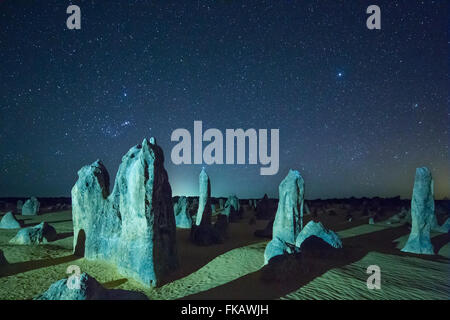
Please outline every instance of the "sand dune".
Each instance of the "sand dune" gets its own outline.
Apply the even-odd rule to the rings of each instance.
[[[117,272],[115,267],[100,261],[89,261],[72,255],[72,231],[71,212],[47,213],[36,217],[26,217],[25,224],[32,225],[44,220],[55,226],[60,238],[48,245],[30,246],[14,246],[7,243],[16,234],[15,230],[0,230],[0,248],[4,253],[10,265],[0,271],[0,299],[30,299],[47,289],[49,285],[58,280],[67,277],[66,270],[68,266],[74,264],[80,266],[81,270],[90,274],[107,287],[139,291],[143,292],[151,299],[341,299],[448,299],[450,295],[450,249],[448,234],[433,234],[433,243],[440,254],[435,256],[418,256],[400,252],[398,248],[406,241],[409,231],[406,227],[397,225],[354,223],[342,223],[335,228],[343,240],[345,253],[340,260],[323,263],[319,262],[312,272],[306,275],[300,274],[287,284],[269,282],[261,280],[264,249],[267,241],[253,236],[253,230],[266,226],[267,221],[258,221],[256,225],[248,225],[248,215],[241,223],[231,224],[227,241],[219,245],[207,247],[198,247],[188,241],[189,230],[178,230],[177,234],[180,269],[175,273],[159,288],[149,289],[130,279],[126,279]],[[381,267],[382,290],[368,290],[366,286],[366,268],[373,263]]]

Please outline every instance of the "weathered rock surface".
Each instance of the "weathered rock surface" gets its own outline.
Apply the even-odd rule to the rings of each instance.
[[[196,216],[196,223],[192,226],[191,231],[190,238],[192,242],[198,245],[205,246],[222,242],[228,225],[228,217],[219,214],[216,224],[212,226],[211,220],[212,214],[211,209],[211,184],[209,178],[204,169],[203,168],[199,176],[199,193],[198,210]]]
[[[0,229],[20,229],[21,227],[21,226],[18,220],[17,220],[12,212],[7,212],[3,217],[0,222]]]
[[[265,263],[267,264],[270,259],[279,252],[288,250],[285,247],[282,251],[280,248],[281,245],[286,246],[295,246],[296,240],[298,235],[302,229],[303,217],[304,187],[304,181],[299,172],[298,171],[290,170],[288,174],[279,186],[279,202],[273,226],[273,239],[267,246],[265,252]]]
[[[328,230],[319,222],[310,221],[301,231],[298,235],[296,239],[296,244],[295,242],[296,247],[301,248],[303,242],[308,238],[312,236],[316,236],[324,241],[334,248],[342,248],[342,242],[339,237],[334,231]]]
[[[152,138],[149,143],[145,138],[142,144],[131,148],[123,158],[117,174],[113,191],[109,194],[109,175],[103,164],[99,160],[79,170],[78,174],[79,178],[72,190],[72,198],[74,233],[74,251],[76,255],[79,247],[84,247],[84,256],[89,260],[106,260],[117,266],[119,272],[136,280],[147,286],[156,286],[162,278],[177,267],[176,238],[176,228],[172,202],[172,193],[164,163],[163,151]]]
[[[55,229],[50,225],[46,222],[43,222],[38,225],[31,227],[24,228],[18,231],[15,237],[10,240],[9,243],[21,245],[31,245],[44,244],[56,240],[57,233]]]
[[[181,196],[178,200],[174,207],[174,211],[176,224],[176,227],[186,229],[190,229],[192,226],[192,220],[187,207],[187,199],[185,196]]]
[[[411,204],[411,209],[412,225],[409,238],[405,246],[401,251],[422,254],[434,254],[434,249],[430,237],[430,232],[432,228],[436,223],[436,219],[434,209],[434,193],[433,180],[429,169],[425,167],[421,167],[416,169],[415,179]]]
[[[26,201],[22,208],[22,215],[37,215],[39,211],[40,205],[40,204],[36,197],[32,197]]]
[[[209,178],[206,172],[203,168],[199,176],[199,195],[198,210],[196,216],[196,226],[205,225],[211,225],[211,215],[212,217],[211,208],[211,202],[210,198],[211,194],[211,186]]]
[[[287,176],[281,183],[279,187],[279,203],[275,218],[273,229],[273,237],[278,238],[288,243],[294,244],[299,233],[303,226],[303,213],[304,191],[304,181],[299,172],[298,171],[290,170]]]
[[[116,289],[106,289],[95,279],[86,273],[81,273],[79,280],[79,288],[75,287],[68,287],[68,279],[63,279],[56,282],[51,285],[48,290],[34,298],[34,300],[149,300],[143,293]]]

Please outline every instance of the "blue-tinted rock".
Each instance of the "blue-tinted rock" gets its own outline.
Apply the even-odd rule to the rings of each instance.
[[[302,227],[303,215],[304,191],[304,181],[299,172],[298,171],[290,170],[288,174],[279,186],[279,201],[274,223],[273,228],[273,238],[277,238],[291,244],[295,244],[296,239]]]
[[[15,237],[8,241],[13,244],[24,245],[31,245],[44,244],[56,240],[57,233],[55,229],[50,225],[46,222],[43,222],[38,225],[31,227],[24,228],[18,231]]]
[[[39,201],[34,197],[29,198],[22,207],[22,215],[37,215],[39,211],[40,205]]]
[[[185,196],[181,196],[178,200],[174,207],[174,211],[176,223],[176,227],[186,229],[190,229],[192,226],[192,220],[187,209],[187,199]]]
[[[315,236],[323,240],[331,246],[335,248],[342,248],[342,242],[339,237],[334,231],[328,230],[319,222],[310,221],[301,231],[298,235],[295,243],[296,247],[301,248],[303,242],[308,238],[312,236]]]
[[[51,285],[48,290],[34,298],[34,300],[149,300],[143,293],[116,289],[106,289],[95,279],[86,273],[81,273],[79,281],[79,288],[68,286],[67,279],[63,279],[56,282]]]
[[[212,216],[210,199],[211,193],[211,186],[209,178],[206,172],[203,168],[199,176],[199,193],[198,210],[196,216],[196,226],[205,225],[211,225],[211,216]]]
[[[80,245],[78,241],[79,235],[85,236],[84,254],[87,260],[104,260],[112,263],[117,266],[119,272],[125,276],[131,277],[147,286],[156,286],[162,278],[177,267],[176,238],[176,231],[175,220],[172,203],[172,193],[164,163],[163,151],[159,146],[144,139],[143,143],[130,149],[123,158],[117,174],[113,191],[109,194],[109,175],[106,169],[100,161],[96,161],[91,165],[83,167],[78,173],[79,178],[72,190],[72,198],[74,233],[74,253]]]
[[[265,263],[267,264],[270,259],[276,255],[280,254],[289,250],[289,247],[295,247],[296,239],[302,228],[304,195],[304,181],[299,172],[298,171],[290,170],[288,174],[279,186],[279,199],[278,208],[275,217],[272,234],[274,239],[267,245],[265,252]]]
[[[21,226],[18,220],[17,220],[12,212],[7,212],[3,217],[0,222],[0,229],[20,229],[21,227]]]
[[[428,167],[416,168],[416,173],[411,204],[411,211],[412,225],[410,234],[407,243],[401,251],[422,254],[434,254],[434,249],[430,237],[430,232],[433,226],[436,225],[436,219],[434,209],[434,193],[433,180]]]

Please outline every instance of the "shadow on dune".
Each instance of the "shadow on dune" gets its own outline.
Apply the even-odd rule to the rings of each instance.
[[[450,235],[449,233],[445,233],[434,237],[431,239],[431,241],[433,245],[435,254],[438,254],[441,248],[450,242]]]
[[[74,236],[73,235],[73,232],[65,232],[63,233],[58,233],[56,237],[55,241],[63,239],[70,237]]]
[[[253,236],[253,234],[248,232],[247,225],[246,223],[240,223],[236,224],[229,224],[227,233],[227,237],[223,243],[206,246],[200,246],[195,244],[190,241],[190,230],[177,229],[177,247],[179,263],[180,268],[179,268],[166,278],[161,281],[160,286],[182,278],[200,269],[214,259],[223,254],[231,250],[256,243],[261,242],[261,239]]]
[[[106,288],[108,289],[112,289],[117,287],[127,282],[129,280],[125,278],[121,278],[123,279],[119,279],[103,283],[102,285]]]
[[[57,265],[69,262],[79,259],[80,257],[73,255],[66,256],[57,258],[36,260],[8,264],[0,268],[0,278],[14,275],[38,269]]]
[[[277,261],[284,264],[271,264],[259,270],[220,286],[181,298],[186,300],[195,299],[234,299],[238,300],[245,299],[266,300],[273,299],[277,299],[297,290],[328,271],[334,268],[342,267],[357,262],[363,258],[370,252],[377,252],[400,256],[414,256],[429,260],[438,260],[442,261],[443,257],[439,256],[427,256],[410,254],[401,252],[396,246],[395,240],[409,233],[409,229],[405,226],[399,226],[401,227],[391,228],[343,239],[343,249],[331,249],[339,252],[326,257],[314,257],[314,255],[298,259],[292,255],[287,259],[291,261]],[[274,279],[268,279],[267,274],[274,274],[275,269],[280,278]],[[300,271],[302,268],[304,272]]]

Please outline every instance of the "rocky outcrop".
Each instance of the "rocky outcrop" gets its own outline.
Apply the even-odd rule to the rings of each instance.
[[[209,178],[204,169],[203,168],[199,176],[199,193],[198,210],[196,216],[196,223],[192,226],[191,231],[190,238],[192,242],[198,245],[205,246],[222,242],[228,225],[228,218],[220,214],[218,215],[216,224],[212,226],[211,219],[212,214],[211,209],[211,202],[210,198],[211,192],[211,184]]]
[[[15,237],[8,242],[12,244],[23,245],[32,245],[45,244],[52,241],[56,240],[57,233],[55,229],[50,225],[46,222],[43,222],[38,225],[31,227],[24,228],[18,231]]]
[[[243,215],[243,212],[241,206],[240,208],[239,200],[236,195],[233,195],[229,196],[225,204],[225,206],[223,214],[227,216],[230,223],[231,222],[235,222],[241,219]]]
[[[295,246],[297,237],[303,226],[304,181],[299,172],[298,171],[290,170],[288,174],[279,186],[279,202],[273,226],[273,240],[267,245],[265,253],[265,264],[273,257],[276,252],[281,252],[279,249],[281,244],[286,247]],[[285,247],[282,251],[286,251]]]
[[[37,215],[39,211],[40,205],[40,204],[36,197],[32,197],[26,201],[22,208],[22,215]]]
[[[34,298],[34,300],[148,300],[147,296],[142,293],[117,289],[105,289],[97,280],[86,273],[82,273],[77,281],[77,284],[73,284],[73,286],[68,286],[68,279],[63,279],[56,282],[51,285],[48,290]]]
[[[84,255],[87,260],[105,260],[117,266],[119,272],[125,276],[131,277],[147,286],[156,286],[162,278],[177,267],[176,238],[175,218],[172,203],[172,193],[164,163],[163,151],[151,138],[130,149],[123,158],[116,177],[113,190],[109,194],[109,175],[103,164],[99,160],[79,170],[78,174],[79,178],[72,190],[72,198],[74,233],[74,253],[82,244],[77,242],[84,242]]]
[[[0,229],[20,229],[21,227],[20,222],[17,220],[12,212],[7,212],[3,217],[0,222]]]
[[[304,181],[299,172],[298,171],[290,170],[287,176],[281,183],[279,187],[279,203],[275,218],[273,229],[273,237],[278,238],[288,243],[295,244],[296,238],[303,226],[303,213],[304,191]]]
[[[308,238],[312,236],[316,236],[324,241],[334,248],[342,248],[342,242],[339,237],[336,233],[332,231],[327,229],[319,222],[310,221],[301,231],[298,235],[295,243],[296,247],[301,248],[303,242]]]
[[[434,254],[434,249],[430,237],[430,232],[432,228],[436,223],[436,219],[434,209],[434,193],[433,180],[428,167],[416,168],[416,173],[411,204],[411,210],[412,226],[408,241],[401,251],[422,254]]]
[[[211,225],[211,218],[212,214],[211,209],[211,202],[210,198],[211,196],[211,186],[209,178],[206,172],[203,168],[199,176],[199,195],[198,210],[196,216],[196,226],[205,225]]]
[[[184,229],[190,229],[192,226],[192,220],[187,207],[187,199],[185,196],[181,196],[178,200],[174,207],[174,211],[176,224],[176,227]]]

